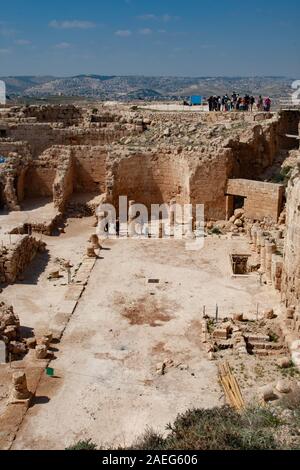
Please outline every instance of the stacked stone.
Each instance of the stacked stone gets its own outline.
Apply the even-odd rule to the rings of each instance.
[[[234,325],[232,329],[232,334],[233,346],[237,353],[240,354],[248,354],[246,342],[243,334],[239,326],[235,325]]]
[[[43,251],[45,248],[45,243],[37,240],[33,237],[26,235],[7,235],[12,243],[2,247],[0,250],[0,281],[3,283],[14,283],[18,277],[30,263],[38,251]]]
[[[300,223],[300,155],[297,160],[297,167],[294,171],[289,182],[287,193],[288,204],[287,205],[287,231],[285,240],[284,255],[284,263],[282,289],[282,297],[288,306],[300,304],[300,229],[299,231]]]
[[[37,344],[35,348],[36,359],[43,360],[47,359],[48,358],[53,354],[49,352],[49,348],[52,342],[53,338],[53,337],[52,333],[44,333],[44,335],[40,337],[37,341]]]
[[[12,388],[10,396],[10,403],[15,404],[13,403],[25,402],[29,401],[31,397],[31,394],[29,390],[28,390],[26,374],[23,372],[19,371],[14,373],[12,379]]]
[[[273,285],[276,290],[281,290],[281,285],[283,265],[283,257],[277,254],[276,255],[277,247],[275,240],[271,238],[269,233],[267,234],[262,231],[259,225],[255,224],[247,230],[249,241],[252,247],[252,251],[257,254],[258,259],[260,266],[259,272],[264,275],[268,283]],[[276,232],[275,236],[279,238],[279,234]]]
[[[26,354],[28,349],[26,343],[22,339],[20,335],[20,324],[18,316],[14,312],[12,306],[7,306],[4,302],[0,302],[0,340],[3,345],[4,342],[6,354],[5,360],[7,360],[8,353],[10,353],[15,357],[21,357]]]

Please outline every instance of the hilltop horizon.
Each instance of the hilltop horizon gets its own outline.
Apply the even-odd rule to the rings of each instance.
[[[293,78],[273,76],[239,77],[213,76],[199,77],[130,75],[111,75],[82,74],[73,76],[62,77],[54,76],[42,76],[28,75],[0,77],[7,84],[7,94],[11,97],[27,97],[41,99],[53,96],[64,96],[68,97],[75,96],[105,100],[116,100],[127,101],[139,99],[146,100],[172,100],[194,94],[205,96],[213,94],[219,95],[234,91],[242,94],[269,95],[276,101],[287,98],[291,95]]]

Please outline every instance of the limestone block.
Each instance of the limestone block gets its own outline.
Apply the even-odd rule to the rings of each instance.
[[[91,235],[89,242],[90,240],[90,242],[93,246],[95,250],[100,249],[101,249],[101,244],[100,246],[99,238],[97,234],[92,234],[94,235]]]
[[[27,348],[25,344],[17,341],[13,341],[9,343],[9,350],[12,354],[17,355],[25,355],[27,352]]]
[[[235,313],[233,316],[233,320],[235,321],[242,322],[244,318],[243,317],[243,313]]]
[[[211,361],[215,360],[215,358],[214,351],[213,353],[212,351],[208,353],[208,357],[209,361]]]
[[[263,311],[263,318],[266,319],[272,320],[272,319],[276,318],[276,316],[273,309],[268,309]]]
[[[294,306],[290,306],[292,307],[288,307],[286,311],[286,318],[289,319],[294,319],[296,307]]]
[[[270,384],[260,388],[260,395],[262,399],[266,402],[271,401],[279,397],[274,393],[273,385],[271,384]]]
[[[3,334],[7,337],[9,341],[15,340],[17,336],[17,326],[10,326],[6,327]]]
[[[17,401],[25,401],[30,399],[31,395],[28,389],[27,385],[27,381],[25,373],[20,371],[21,372],[16,372],[13,374],[12,381],[12,388],[10,398],[10,402],[13,403]]]
[[[50,272],[47,278],[49,279],[47,280],[58,279],[61,277],[61,276],[59,271],[53,271],[51,272]]]
[[[53,334],[48,334],[50,335],[45,335],[38,339],[37,344],[40,345],[44,345],[48,348],[49,347],[51,343],[53,338],[52,335]]]
[[[277,366],[284,369],[290,367],[291,361],[292,360],[288,357],[282,357],[284,358],[279,358],[277,362]]]
[[[215,329],[213,333],[213,338],[218,339],[228,339],[228,337],[229,333],[227,328],[217,328],[219,329]]]
[[[48,355],[48,350],[46,345],[39,345],[35,347],[36,354],[36,358],[39,359],[46,359]]]
[[[276,385],[276,390],[279,392],[283,394],[287,394],[290,393],[291,389],[290,382],[287,380],[279,380]]]
[[[236,219],[239,219],[245,215],[245,213],[244,209],[240,208],[242,209],[237,209],[234,211],[234,215]]]
[[[97,256],[95,252],[95,250],[93,244],[89,243],[89,246],[88,244],[86,255],[90,258],[96,258]]]
[[[26,344],[29,349],[35,349],[37,342],[36,344],[36,339],[34,338],[29,338],[27,339],[26,340]]]

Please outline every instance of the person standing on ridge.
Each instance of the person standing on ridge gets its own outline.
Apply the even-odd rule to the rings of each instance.
[[[261,94],[258,99],[257,105],[258,111],[262,111],[263,107],[263,99]]]

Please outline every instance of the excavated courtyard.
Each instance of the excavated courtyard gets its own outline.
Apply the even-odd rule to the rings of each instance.
[[[203,305],[212,308],[212,302],[218,302],[225,312],[232,312],[230,304],[240,311],[247,308],[251,311],[251,303],[260,302],[261,306],[273,305],[266,286],[259,287],[257,274],[248,280],[231,278],[228,245],[232,245],[237,249],[243,249],[245,244],[240,241],[230,241],[212,237],[207,240],[202,251],[193,254],[185,250],[185,243],[173,241],[108,241],[94,267],[87,287],[68,325],[61,342],[56,345],[55,360],[50,363],[55,371],[55,379],[44,376],[36,392],[37,403],[28,411],[12,448],[20,449],[63,448],[88,435],[100,445],[119,445],[129,444],[145,430],[145,423],[163,432],[167,423],[172,421],[178,413],[192,407],[213,407],[224,403],[224,398],[218,382],[216,365],[207,359],[201,339],[201,325]],[[165,375],[158,375],[157,367],[165,361],[172,361]],[[150,284],[148,279],[159,279],[159,284]],[[61,241],[65,249],[69,248],[68,242]],[[55,293],[64,288],[56,287]]]
[[[44,105],[0,110],[0,154],[3,158],[0,170],[0,278],[2,289],[0,295],[0,449],[62,449],[80,440],[89,438],[102,447],[132,444],[149,426],[163,433],[178,414],[194,407],[208,408],[223,405],[226,400],[218,378],[218,366],[223,359],[229,360],[238,377],[243,395],[248,403],[257,399],[262,386],[282,378],[283,372],[277,362],[290,357],[300,366],[300,318],[299,157],[298,140],[300,112],[288,110],[278,113],[208,113],[162,112],[125,105],[117,109]],[[187,249],[188,239],[197,235],[196,220],[182,241],[175,238],[107,239],[99,228],[103,217],[97,210],[100,203],[111,203],[118,209],[120,195],[147,206],[165,203],[171,209],[173,204],[204,204],[204,246],[195,252]],[[33,394],[19,393],[16,372],[26,375],[28,388]]]

